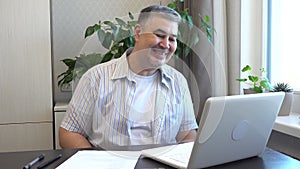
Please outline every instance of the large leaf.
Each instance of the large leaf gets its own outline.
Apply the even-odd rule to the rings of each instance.
[[[110,21],[104,21],[103,23],[106,25],[110,26],[111,29],[114,30],[118,27],[112,22]]]
[[[189,15],[187,15],[186,18],[190,29],[192,29],[194,25],[193,26],[193,21],[191,16]]]
[[[118,27],[114,30],[113,30],[112,34],[113,32],[113,43],[118,42],[119,38],[119,36],[120,28]]]
[[[176,9],[177,7],[177,5],[173,3],[171,3],[167,5],[168,7],[172,9]]]
[[[260,83],[260,87],[261,86],[266,89],[269,90],[273,89],[272,88],[272,85],[270,84],[268,79],[267,78],[263,78]]]
[[[184,49],[184,57],[187,57],[190,52],[191,49],[187,46],[185,46]]]
[[[63,59],[62,62],[70,68],[74,68],[76,61],[77,60],[66,58],[68,59]]]
[[[93,26],[89,26],[86,30],[85,33],[85,37],[84,35],[85,38],[92,35],[94,32],[94,27]]]
[[[249,75],[248,78],[251,82],[255,83],[258,82],[259,78],[256,76]]]
[[[80,79],[83,75],[88,69],[89,68],[79,67],[73,70],[75,71],[73,72],[77,72],[74,74],[76,74],[76,78]]]
[[[123,20],[119,18],[115,18],[115,19],[120,26],[125,26],[126,24],[127,23]]]
[[[134,37],[132,36],[128,36],[130,37],[125,38],[123,42],[124,42],[124,45],[122,45],[126,48],[133,47],[135,42],[134,41]]]
[[[118,34],[116,34],[115,40],[114,44],[118,43],[124,39],[131,36],[131,35],[129,30],[119,29]]]
[[[196,35],[192,36],[190,44],[191,47],[196,45],[199,41],[200,39],[198,34],[194,34]]]
[[[105,38],[105,34],[104,30],[100,29],[100,31],[99,29],[97,33],[98,35],[98,39],[103,46],[103,44]]]
[[[59,77],[66,75],[68,73],[64,72],[60,74],[59,74],[57,78],[61,78]]]
[[[134,17],[130,11],[128,14],[130,19],[133,20],[134,18]]]
[[[254,86],[253,90],[257,93],[262,93],[263,92],[263,88],[260,86]]]
[[[246,65],[242,70],[242,72],[244,72],[252,70],[252,68],[248,65]]]
[[[85,34],[85,38],[92,35],[93,33],[98,31],[100,29],[100,25],[96,24],[92,25],[94,26],[89,26],[86,30]]]
[[[64,77],[62,79],[58,81],[58,86],[62,86],[63,84],[67,84],[71,82],[73,78],[73,69],[68,69],[67,71],[61,74],[60,74],[58,78],[62,76]]]
[[[102,63],[106,62],[112,59],[113,58],[113,54],[110,52],[109,52],[105,54],[101,62]]]
[[[205,19],[206,17],[205,21],[206,19],[206,22],[210,22],[210,17],[206,15]]]
[[[128,21],[126,27],[128,29],[134,30],[133,29],[134,27],[137,23],[137,21]]]
[[[246,82],[248,80],[245,78],[239,78],[241,79],[236,79],[237,81],[242,82]]]
[[[105,47],[106,49],[110,49],[110,47],[114,38],[112,33],[108,32],[106,32],[104,39],[102,44],[104,48]]]

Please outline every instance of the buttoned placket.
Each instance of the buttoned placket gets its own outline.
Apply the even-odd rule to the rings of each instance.
[[[162,82],[162,85],[158,85],[156,97],[155,106],[154,118],[151,125],[152,129],[152,134],[153,142],[156,144],[160,144],[162,139],[165,135],[163,131],[164,129],[163,125],[165,121],[165,109],[167,97],[168,88]],[[159,83],[161,83],[160,81]]]
[[[130,114],[133,102],[133,99],[135,95],[136,91],[136,84],[133,80],[129,80],[128,84],[129,83],[131,83],[131,87],[130,91],[133,91],[129,93],[129,101],[128,101],[126,110],[127,116],[126,115],[127,119],[127,124],[128,136],[128,140],[129,144],[131,142],[130,138],[132,137],[131,132],[131,128],[133,124],[134,123],[130,120],[129,116],[130,118]]]

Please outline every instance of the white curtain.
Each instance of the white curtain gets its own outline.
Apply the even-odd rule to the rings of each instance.
[[[266,68],[266,45],[267,23],[268,15],[267,17],[268,9],[268,0],[241,0],[241,57],[242,55],[240,63],[242,67],[248,64],[252,66],[253,70],[253,74],[260,75],[262,73],[258,70],[262,67]],[[241,88],[247,87],[249,86],[241,86]],[[247,76],[242,74],[241,76],[243,77]]]
[[[188,8],[194,20],[194,25],[200,26],[200,21],[199,16],[205,17],[206,15],[210,17],[212,21],[208,24],[213,24],[216,31],[214,34],[212,43],[208,42],[205,32],[201,38],[199,44],[193,49],[194,53],[187,62],[195,77],[198,86],[193,85],[191,88],[192,91],[199,91],[199,100],[197,100],[198,97],[192,94],[193,99],[196,104],[196,111],[198,110],[197,121],[201,117],[201,113],[205,102],[208,97],[215,96],[221,96],[235,94],[239,93],[239,84],[234,80],[239,76],[240,64],[240,27],[241,5],[240,0],[203,0],[199,1],[186,1],[184,7]]]
[[[266,0],[199,0],[197,1],[185,1],[183,8],[187,7],[189,10],[194,20],[194,24],[198,26],[200,25],[199,15],[204,16],[208,15],[211,19],[214,27],[216,31],[213,37],[213,43],[208,43],[206,36],[203,36],[198,45],[193,50],[193,55],[187,58],[186,62],[194,77],[191,81],[196,81],[196,85],[191,85],[192,96],[198,112],[198,121],[199,119],[206,99],[211,96],[219,96],[240,94],[241,88],[240,83],[235,80],[241,76],[240,70],[246,64],[250,64],[254,67],[259,67],[263,66],[264,50],[263,46],[264,42],[264,23]],[[198,94],[200,97],[194,96]]]
[[[216,84],[221,84],[225,86],[223,87],[216,86],[216,95],[220,95],[225,94],[230,95],[239,94],[240,90],[239,83],[235,79],[239,77],[241,65],[240,66],[241,54],[241,0],[213,0],[213,8],[214,26],[216,30],[215,37],[214,37],[216,56],[220,62],[219,67],[217,62],[216,65],[216,72],[221,72],[216,74]],[[219,77],[222,71],[226,78]],[[225,70],[217,70],[219,69],[223,69]]]
[[[241,74],[241,69],[248,64],[252,66],[255,74],[260,74],[259,68],[266,67],[266,53],[267,7],[267,0],[213,0],[213,7],[214,25],[217,31],[215,38],[215,50],[219,56],[219,60],[223,63],[227,77],[227,94],[230,95],[241,94],[243,86],[238,82],[237,83],[236,79],[246,75]],[[217,90],[216,95],[222,94],[222,88],[216,88],[221,90]],[[220,68],[216,65],[215,70]]]
[[[254,69],[259,70],[260,67],[266,67],[266,48],[267,12],[267,0],[202,0],[200,1],[192,1],[188,3],[190,7],[193,17],[200,15],[204,16],[207,15],[211,17],[216,31],[214,35],[213,49],[205,47],[200,47],[200,54],[206,53],[210,50],[210,64],[208,71],[207,69],[211,82],[212,89],[211,92],[212,96],[241,94],[241,84],[235,80],[241,76],[241,68],[248,64],[250,64]],[[197,64],[197,62],[192,62],[193,64]],[[200,66],[192,66],[195,68]],[[257,74],[261,72],[253,72]]]

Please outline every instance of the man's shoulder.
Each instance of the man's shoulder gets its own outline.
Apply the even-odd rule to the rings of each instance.
[[[104,72],[106,73],[111,72],[108,70],[115,70],[119,63],[120,63],[121,59],[122,58],[117,58],[106,62],[98,64],[94,66],[87,71],[92,72],[96,72],[100,73]]]
[[[184,75],[179,71],[173,67],[169,65],[165,64],[167,65],[162,66],[162,70],[163,74],[167,76],[169,78],[176,81],[176,80],[180,80],[185,79]]]

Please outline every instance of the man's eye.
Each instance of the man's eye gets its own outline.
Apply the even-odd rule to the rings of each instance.
[[[167,35],[159,34],[155,34],[156,36],[162,39],[164,39],[166,36]],[[169,37],[169,41],[173,42],[176,41],[176,38],[172,37]]]
[[[159,34],[155,34],[156,36],[160,38],[164,38],[165,36],[166,35]]]
[[[176,38],[169,38],[169,41],[173,41],[172,42],[176,41]]]

